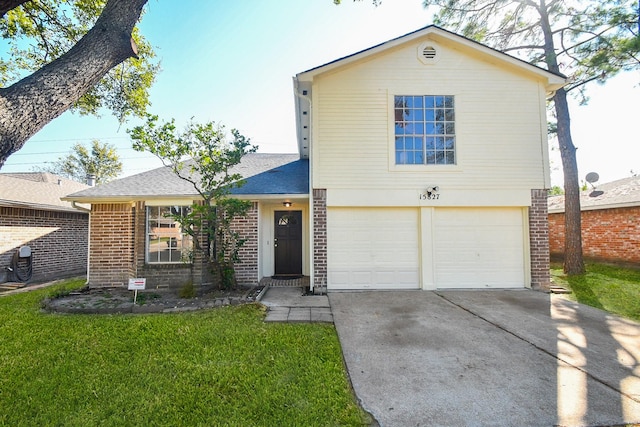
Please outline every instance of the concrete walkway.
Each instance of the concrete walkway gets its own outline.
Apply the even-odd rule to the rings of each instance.
[[[571,302],[559,296],[521,290],[517,291],[458,291],[440,292],[414,291],[390,292],[329,292],[329,298],[348,371],[356,394],[362,405],[383,426],[606,426],[640,423],[640,324],[609,315],[599,310]]]
[[[265,320],[267,322],[325,322],[332,323],[333,319],[327,295],[304,295],[303,288],[295,287],[270,287],[262,298],[260,302],[267,306],[268,310]]]

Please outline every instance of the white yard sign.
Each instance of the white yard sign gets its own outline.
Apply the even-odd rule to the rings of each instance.
[[[130,280],[129,278],[128,289],[130,290],[134,290],[134,304],[136,303],[138,290],[144,290],[146,285],[146,278],[131,278]]]

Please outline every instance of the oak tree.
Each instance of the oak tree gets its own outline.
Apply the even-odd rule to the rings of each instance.
[[[159,69],[158,64],[153,62],[154,54],[151,47],[138,32],[135,27],[148,0],[0,0],[0,31],[9,48],[9,59],[0,59],[0,169],[11,154],[19,150],[29,138],[65,111],[73,109],[83,114],[99,114],[103,108],[111,109],[121,122],[131,115],[144,116],[149,103],[148,91]]]

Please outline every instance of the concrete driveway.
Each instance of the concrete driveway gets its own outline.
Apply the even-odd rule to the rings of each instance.
[[[516,291],[459,291],[339,292],[329,293],[331,308],[354,390],[362,405],[383,426],[605,426],[640,422],[640,324],[609,315],[599,310],[571,302],[559,296],[524,290]]]

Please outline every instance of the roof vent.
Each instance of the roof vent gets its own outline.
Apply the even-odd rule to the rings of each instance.
[[[422,53],[423,57],[428,60],[434,60],[436,56],[436,49],[432,46],[427,46],[423,49]]]
[[[428,41],[421,44],[418,48],[418,58],[422,63],[427,64],[434,64],[439,61],[442,52],[437,44],[432,41]]]

